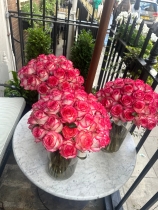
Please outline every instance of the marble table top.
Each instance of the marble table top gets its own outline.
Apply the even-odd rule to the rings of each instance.
[[[31,112],[28,112],[20,121],[17,126],[14,133],[13,140],[13,150],[16,161],[22,171],[28,179],[32,182],[38,187],[50,194],[63,198],[73,200],[91,200],[101,198],[111,194],[116,191],[123,186],[130,177],[134,169],[136,161],[136,156],[135,145],[131,135],[128,132],[127,136],[118,152],[112,153],[106,153],[101,151],[93,153],[88,153],[87,159],[81,160],[79,158],[75,172],[69,179],[61,181],[57,181],[52,178],[48,173],[48,159],[47,152],[41,143],[35,143],[31,132],[28,127],[27,120]]]

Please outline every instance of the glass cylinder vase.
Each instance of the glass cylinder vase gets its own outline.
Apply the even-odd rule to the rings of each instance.
[[[53,178],[57,180],[63,180],[67,179],[71,177],[75,171],[75,169],[77,164],[78,158],[76,157],[71,159],[66,159],[60,155],[59,151],[55,151],[57,152],[49,152],[48,157],[49,161],[48,165],[48,169],[49,173],[52,177]]]
[[[124,124],[120,123],[116,124],[115,122],[112,122],[112,129],[110,131],[110,140],[111,140],[110,144],[106,147],[102,149],[102,151],[111,153],[113,152],[117,152],[119,149],[124,140],[125,139],[128,132],[128,130]]]

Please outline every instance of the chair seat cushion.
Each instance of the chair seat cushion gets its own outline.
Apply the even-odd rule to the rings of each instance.
[[[18,122],[25,107],[26,102],[25,102],[24,98],[20,97],[15,97],[11,98],[5,97],[0,97],[0,166],[2,161],[2,160],[8,145],[11,139],[15,128]]]

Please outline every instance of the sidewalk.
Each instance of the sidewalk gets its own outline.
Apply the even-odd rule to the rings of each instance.
[[[124,210],[138,210],[145,205],[150,198],[158,191],[158,161],[157,161],[133,192],[129,198],[124,206]],[[120,190],[122,196],[126,193],[133,183],[137,178],[158,148],[158,127],[156,127],[156,128],[152,130],[149,136],[143,146],[140,150],[137,155],[137,160],[136,165],[134,171],[132,175],[125,185],[122,187],[121,192]],[[150,209],[151,210],[158,210],[158,201],[157,203],[153,205]],[[141,137],[134,137],[133,136],[136,146],[139,141]]]

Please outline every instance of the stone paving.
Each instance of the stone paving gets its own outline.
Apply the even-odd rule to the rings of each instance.
[[[43,210],[47,209],[54,210],[103,210],[104,208],[104,203],[103,199],[96,200],[92,201],[87,201],[83,202],[77,201],[71,201],[59,198],[43,192],[42,190],[38,189],[35,185],[30,182],[22,172],[16,163],[12,151],[8,160],[1,178],[0,179],[0,208],[1,206],[1,202],[3,202],[4,208],[6,210]]]

